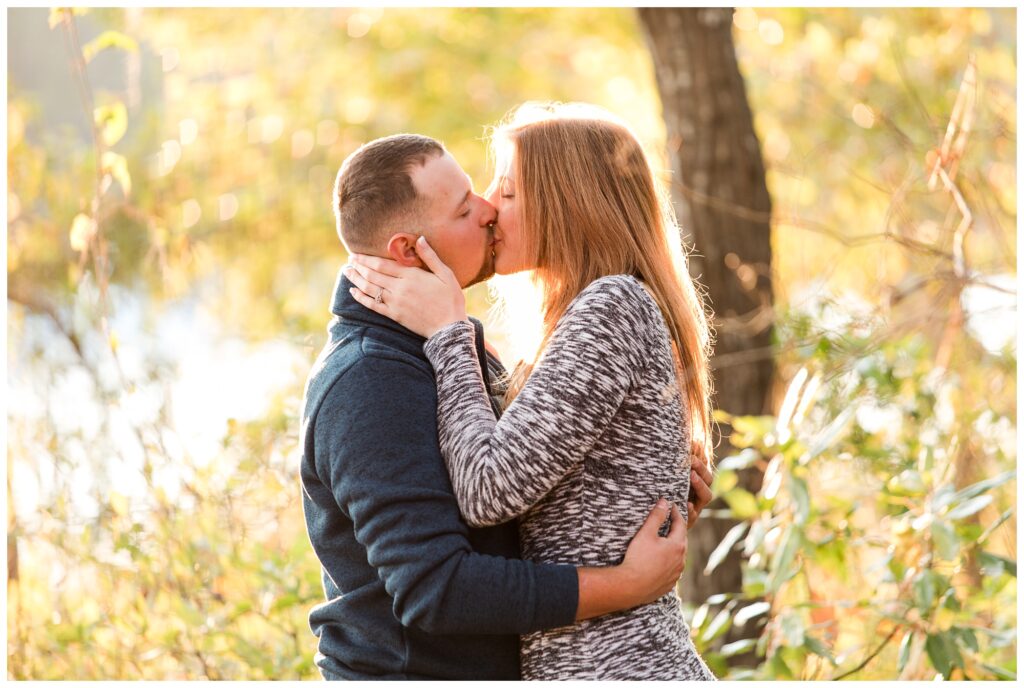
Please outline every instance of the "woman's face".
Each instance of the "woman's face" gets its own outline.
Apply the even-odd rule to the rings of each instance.
[[[499,211],[495,228],[493,249],[495,258],[494,266],[496,274],[510,274],[531,268],[526,258],[523,237],[517,222],[519,203],[514,175],[516,161],[514,151],[511,151],[504,165],[499,165],[487,200]]]

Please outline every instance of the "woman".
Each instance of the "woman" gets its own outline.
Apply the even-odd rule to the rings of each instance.
[[[496,130],[492,139],[498,165],[491,198],[499,211],[494,244],[496,272],[504,274],[531,269],[542,302],[539,346],[509,378],[507,411],[496,421],[476,361],[474,334],[457,281],[421,238],[416,249],[433,273],[355,255],[357,300],[427,338],[424,349],[437,374],[440,443],[462,513],[470,525],[481,526],[518,518],[524,558],[595,567],[618,562],[652,502],[661,497],[683,505],[689,489],[691,437],[708,438],[710,381],[707,362],[710,339],[702,303],[689,276],[675,223],[638,140],[627,128],[593,106],[525,104]],[[641,607],[525,636],[520,647],[524,679],[715,679],[695,650],[674,592]],[[387,294],[383,304],[369,295]]]

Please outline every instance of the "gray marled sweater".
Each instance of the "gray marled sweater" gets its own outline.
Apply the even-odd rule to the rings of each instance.
[[[682,414],[684,401],[677,383],[668,332],[659,307],[641,283],[631,276],[619,275],[597,279],[579,294],[565,313],[523,390],[497,421],[488,399],[475,354],[473,326],[467,322],[452,323],[426,342],[424,351],[436,370],[440,442],[463,517],[473,527],[501,523],[521,516],[520,533],[523,557],[536,561],[587,566],[616,565],[657,499],[663,496],[685,508],[690,473],[690,429]],[[645,606],[522,637],[521,649],[523,679],[715,679],[694,647],[674,591]]]

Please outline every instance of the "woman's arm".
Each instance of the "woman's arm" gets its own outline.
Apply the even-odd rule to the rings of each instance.
[[[473,327],[464,320],[450,324],[426,341],[425,351],[435,369],[438,388],[439,438],[462,514],[469,524],[479,526],[504,522],[524,513],[538,501],[581,460],[605,430],[627,394],[644,369],[658,315],[657,308],[640,283],[630,277],[620,276],[599,279],[582,291],[557,326],[545,352],[518,396],[498,421],[492,413],[477,363]]]

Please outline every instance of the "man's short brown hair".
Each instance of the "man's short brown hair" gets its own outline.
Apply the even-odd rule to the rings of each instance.
[[[429,137],[415,134],[399,134],[374,140],[360,147],[346,159],[339,170],[334,191],[334,204],[339,236],[349,251],[364,251],[381,248],[384,230],[402,231],[404,222],[415,214],[418,197],[409,173],[414,164],[424,165],[431,157],[443,155],[446,151],[441,143]]]

